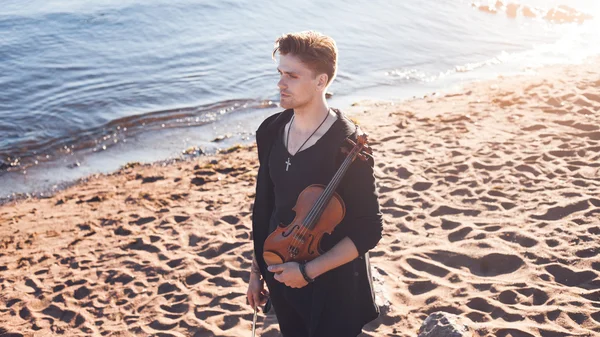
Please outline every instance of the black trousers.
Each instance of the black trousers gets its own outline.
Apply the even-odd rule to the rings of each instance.
[[[316,323],[316,327],[311,335],[310,328],[314,323],[314,317],[311,317],[311,310],[314,310],[313,301],[313,294],[312,283],[303,288],[297,289],[290,288],[275,280],[271,280],[273,281],[268,283],[271,301],[274,308],[281,332],[284,337],[355,337],[362,332],[362,326],[355,317],[349,317],[351,310],[338,310],[344,307],[344,303],[332,303],[335,301],[325,301],[321,312]]]

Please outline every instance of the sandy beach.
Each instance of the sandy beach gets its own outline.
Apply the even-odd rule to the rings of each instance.
[[[384,237],[370,255],[381,316],[365,327],[363,336],[414,336],[428,314],[440,310],[460,315],[476,336],[600,336],[600,58],[582,64],[541,69],[538,73],[469,84],[457,92],[436,94],[399,103],[359,101],[345,112],[359,122],[369,136],[375,153],[376,171],[384,221]],[[256,147],[238,147],[215,156],[168,164],[130,165],[112,174],[96,176],[45,199],[27,199],[0,206],[0,336],[250,336],[252,312],[245,299],[252,252],[250,222],[257,166]],[[258,336],[280,336],[276,318],[272,312],[258,317]]]

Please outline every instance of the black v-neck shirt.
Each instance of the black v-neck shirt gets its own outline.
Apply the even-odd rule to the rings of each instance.
[[[275,207],[270,220],[269,233],[273,232],[280,223],[287,225],[293,221],[295,213],[292,209],[295,205],[300,194],[308,185],[317,184],[327,185],[335,173],[336,168],[335,157],[339,149],[340,143],[343,139],[342,124],[338,118],[322,136],[310,147],[302,149],[294,155],[290,155],[285,144],[285,125],[279,131],[269,157],[269,167],[270,177],[274,185],[275,199]],[[288,157],[291,164],[286,172]]]
[[[354,244],[359,254],[359,258],[324,273],[302,288],[292,288],[274,279],[274,275],[268,271],[263,273],[277,312],[290,312],[289,306],[302,316],[302,320],[312,329],[318,325],[320,320],[338,316],[350,322],[363,325],[376,317],[378,310],[375,304],[367,252],[375,246],[382,236],[382,216],[379,207],[374,171],[374,162],[372,156],[366,161],[357,159],[349,167],[336,190],[345,205],[346,214],[340,224],[336,226],[331,235],[324,235],[319,247],[324,251],[330,250],[338,242],[347,236]],[[284,122],[271,130],[267,129],[271,124],[262,124],[257,133],[257,142],[261,161],[257,181],[257,191],[253,224],[253,234],[259,245],[263,245],[268,229],[270,234],[279,225],[287,226],[293,221],[295,214],[293,209],[301,192],[311,184],[328,185],[345,156],[339,152],[346,138],[356,140],[351,132],[356,130],[356,126],[340,112],[336,111],[337,119],[316,143],[291,157],[284,144]],[[289,155],[291,164],[286,172],[286,162]],[[259,212],[263,207],[267,207],[264,213]]]

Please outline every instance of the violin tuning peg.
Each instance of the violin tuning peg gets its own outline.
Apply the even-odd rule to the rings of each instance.
[[[357,156],[363,161],[367,161],[367,157],[363,154],[359,153]]]

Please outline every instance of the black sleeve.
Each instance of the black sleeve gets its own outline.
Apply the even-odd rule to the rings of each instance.
[[[378,199],[378,194],[373,170],[374,164],[373,157],[367,156],[368,160],[364,161],[358,158],[351,164],[341,182],[342,186],[343,199],[346,207],[346,213],[341,227],[342,235],[349,237],[355,245],[360,256],[364,255],[366,252],[375,247],[382,237],[382,216]]]

